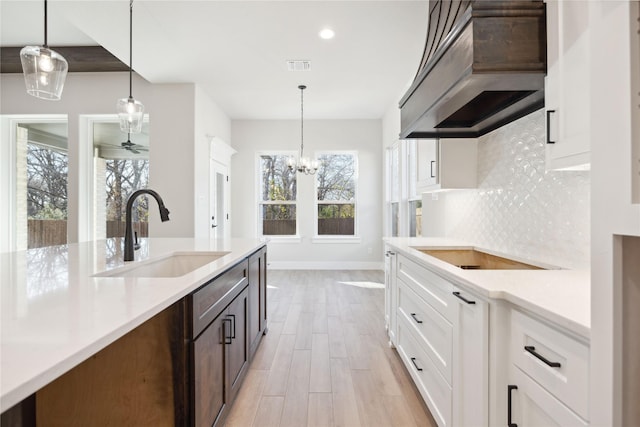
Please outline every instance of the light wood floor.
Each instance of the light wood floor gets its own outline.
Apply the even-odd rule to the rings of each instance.
[[[268,270],[268,334],[264,336],[238,397],[227,420],[226,427],[299,427],[310,426],[371,427],[375,426],[432,427],[436,425],[414,386],[396,351],[389,348],[384,323],[384,274],[380,271],[288,271]]]

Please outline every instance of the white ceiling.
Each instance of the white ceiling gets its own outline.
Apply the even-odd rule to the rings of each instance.
[[[305,118],[381,118],[391,105],[396,104],[413,79],[420,61],[427,25],[427,0],[403,1],[291,1],[135,0],[134,5],[133,68],[150,83],[195,82],[233,119],[279,119],[300,117],[300,95],[297,86],[305,83]],[[128,23],[129,0],[93,1],[49,0],[49,45],[102,45],[127,64],[129,54]],[[0,44],[4,47],[43,43],[43,2],[39,0],[0,0]],[[311,72],[289,72],[286,68],[286,59],[312,60]],[[329,41],[318,38],[319,30],[328,26],[335,30],[336,37]]]

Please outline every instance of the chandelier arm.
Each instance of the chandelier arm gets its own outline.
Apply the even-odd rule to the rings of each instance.
[[[303,104],[304,106],[303,99],[304,87],[301,87],[301,152],[300,157],[302,162],[304,146],[304,111]]]

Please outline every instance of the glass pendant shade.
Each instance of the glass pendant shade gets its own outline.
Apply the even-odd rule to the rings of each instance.
[[[60,100],[68,69],[68,64],[64,57],[58,53],[46,47],[36,46],[26,46],[21,50],[20,55],[27,93],[35,97],[46,100]]]
[[[120,124],[120,129],[124,132],[133,134],[141,132],[144,115],[144,105],[132,97],[127,98],[118,99],[117,106],[117,112]]]

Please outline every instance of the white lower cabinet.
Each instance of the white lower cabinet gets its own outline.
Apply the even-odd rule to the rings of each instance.
[[[458,288],[452,283],[426,268],[398,253],[396,266],[397,304],[397,349],[439,427],[456,426],[488,426],[488,303],[472,293]]]
[[[488,378],[489,354],[489,303],[469,292],[455,287],[452,294],[457,302],[453,327],[453,405],[456,409],[453,414],[453,426],[488,426],[489,394]]]
[[[391,248],[387,247],[385,249],[385,326],[386,326],[390,341],[390,345],[395,345],[396,341],[396,324],[397,320],[396,311],[397,307],[396,262],[396,253]]]
[[[452,426],[452,387],[441,374],[424,348],[424,342],[414,331],[414,329],[405,318],[399,317],[397,333],[397,342],[396,347],[398,352],[413,380],[439,427],[445,427]]]
[[[505,425],[515,427],[587,426],[589,419],[588,393],[589,387],[589,340],[573,335],[555,324],[537,317],[510,303],[478,296],[465,285],[444,278],[416,260],[388,246],[386,269],[387,293],[386,313],[390,338],[432,414],[439,427],[486,427],[490,425]]]
[[[589,415],[588,399],[589,381],[589,347],[584,343],[536,319],[514,309],[511,313],[511,333],[509,355],[511,360],[509,382],[507,389],[508,410],[507,425],[520,427],[549,426],[587,426]]]
[[[582,419],[530,377],[512,364],[511,368],[510,383],[508,387],[508,406],[507,423],[504,423],[509,427],[564,427],[589,426],[588,422]]]

